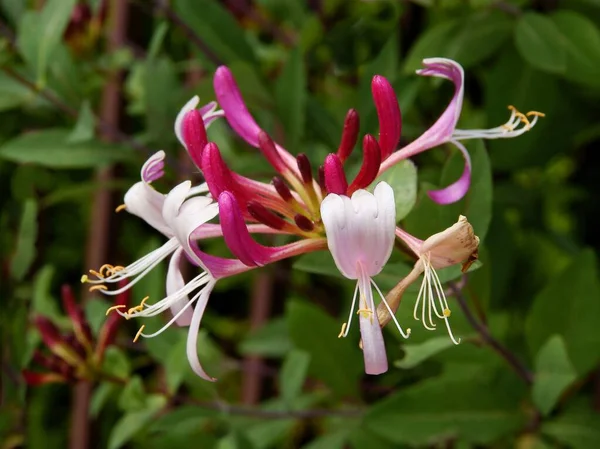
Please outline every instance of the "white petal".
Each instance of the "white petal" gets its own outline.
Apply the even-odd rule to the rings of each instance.
[[[349,248],[350,238],[348,232],[345,200],[350,201],[347,197],[343,197],[335,194],[330,194],[321,202],[321,217],[326,231],[328,246],[336,264],[342,275],[350,279],[357,279],[356,262],[353,258],[352,250]]]
[[[166,278],[166,295],[168,297],[174,294],[185,286],[185,282],[180,269],[181,257],[183,253],[183,249],[179,247],[172,256],[169,265]],[[188,307],[182,314],[177,317],[176,324],[180,326],[189,326],[191,322],[193,311]],[[173,316],[177,316],[189,301],[189,297],[186,295],[170,306]]]
[[[132,186],[125,195],[124,200],[127,212],[135,215],[141,218],[154,228],[168,237],[171,237],[173,234],[163,218],[162,211],[166,196],[158,192],[145,182],[141,181]]]
[[[203,288],[194,309],[192,320],[189,328],[186,349],[188,360],[192,369],[196,374],[205,379],[211,381],[215,381],[216,379],[208,375],[201,366],[198,356],[197,349],[197,343],[199,328],[204,311],[213,288],[215,284],[215,281],[211,281]]]

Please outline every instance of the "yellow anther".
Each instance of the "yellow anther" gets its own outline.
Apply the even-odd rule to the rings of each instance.
[[[537,111],[530,111],[526,113],[526,116],[530,116],[545,117],[545,114]]]
[[[108,316],[110,312],[126,307],[125,305],[115,305],[117,306],[113,306],[108,309],[107,310],[105,315]]]
[[[526,115],[520,112],[516,111],[515,114],[515,116],[519,118],[521,122],[523,122],[525,125],[527,129],[529,129],[531,125],[529,120]]]
[[[347,323],[343,323],[341,330],[338,336],[338,338],[342,338],[345,332],[347,325]]]
[[[444,317],[446,317],[446,318],[451,316],[451,312],[449,308],[445,308],[443,312]]]
[[[115,210],[116,214],[117,213],[121,211],[126,209],[126,205],[124,204],[122,204],[118,206]]]
[[[119,272],[125,269],[125,267],[117,265],[112,268],[113,273]]]
[[[95,285],[89,288],[89,290],[90,292],[98,290],[107,290],[107,287],[105,285],[99,284],[101,285]]]
[[[512,131],[514,130],[514,126],[509,125],[505,124],[501,125],[502,128],[508,130],[508,131]]]
[[[89,279],[87,275],[85,274],[83,274],[80,279],[81,284],[82,283],[86,283],[88,280]]]
[[[357,315],[360,314],[365,318],[373,314],[373,312],[371,309],[367,308],[362,308],[357,310]]]
[[[145,327],[145,325],[142,325],[140,329],[138,331],[136,335],[133,340],[134,343],[137,342],[137,341],[142,333]]]
[[[127,311],[127,315],[133,315],[131,314],[135,312],[139,312],[143,311],[145,303],[149,298],[149,296],[145,296],[141,301],[139,305],[132,307]]]
[[[410,336],[411,334],[411,328],[407,328],[406,333],[407,331],[407,336]]]
[[[91,274],[94,276],[95,276],[100,279],[104,279],[105,276],[101,273],[95,270],[90,269],[89,272]]]
[[[99,269],[100,274],[101,272],[102,277],[109,276],[113,274],[113,269],[114,269],[113,265],[109,264],[103,264]],[[106,273],[106,274],[103,273],[107,272]]]

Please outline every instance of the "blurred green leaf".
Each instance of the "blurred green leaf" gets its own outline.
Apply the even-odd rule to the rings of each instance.
[[[33,283],[32,308],[34,312],[47,317],[57,324],[64,316],[55,298],[50,294],[53,284],[55,269],[50,265],[44,265],[36,274]]]
[[[239,350],[243,355],[257,355],[267,357],[283,357],[291,350],[292,346],[289,336],[286,319],[282,318],[276,318],[271,320],[259,329],[253,332],[240,343]]]
[[[130,441],[134,436],[148,425],[153,419],[156,414],[166,405],[167,401],[165,397],[158,395],[152,395],[148,397],[145,409],[138,411],[130,412],[123,415],[111,430],[109,438],[108,449],[118,449]]]
[[[131,371],[131,367],[130,362],[126,354],[120,349],[115,346],[108,346],[105,352],[103,361],[102,370],[109,375],[122,379],[127,379]]]
[[[295,399],[300,393],[302,389],[310,362],[310,354],[302,350],[292,349],[285,358],[280,372],[279,381],[282,396],[284,400],[289,403]]]
[[[317,306],[298,301],[288,301],[286,311],[286,315],[291,339],[296,347],[309,353],[311,357],[309,372],[326,383],[336,394],[341,395],[355,394],[357,387],[357,383],[362,374],[363,368],[361,361],[362,357],[356,342],[352,342],[348,339],[336,338],[341,324],[326,314]]]
[[[23,15],[17,38],[22,55],[35,74],[38,85],[43,87],[46,82],[46,70],[56,48],[60,42],[71,16],[71,12],[77,0],[49,0],[45,2],[43,10],[39,12],[28,11]]]
[[[217,444],[216,449],[255,449],[255,447],[247,437],[241,432],[237,431],[234,431],[229,434],[221,439]]]
[[[589,408],[587,401],[579,401],[555,418],[549,421],[542,423],[541,430],[542,434],[551,437],[561,443],[561,447],[567,447],[575,449],[588,449],[600,446],[600,417],[597,412]]]
[[[415,164],[409,160],[403,160],[393,166],[381,175],[371,184],[370,189],[374,188],[379,182],[386,182],[393,188],[396,207],[396,220],[397,222],[405,218],[415,205],[417,196],[417,170]]]
[[[32,163],[41,165],[46,167],[64,169],[95,167],[129,159],[133,154],[122,147],[93,141],[68,144],[69,130],[59,129],[46,129],[37,132],[27,133],[5,143],[0,146],[0,157],[18,163]]]
[[[119,397],[118,404],[120,409],[125,412],[140,411],[144,410],[146,406],[146,394],[142,379],[138,375],[131,377],[123,389]]]
[[[23,105],[32,101],[37,96],[34,92],[25,86],[3,72],[0,72],[0,111],[6,111]]]
[[[90,415],[94,418],[97,418],[104,407],[119,387],[119,386],[111,382],[102,382],[94,389],[90,403],[89,410]]]
[[[219,2],[212,0],[203,0],[200,6],[196,0],[175,0],[174,7],[177,12],[212,51],[220,58],[223,63],[229,63],[237,60],[241,60],[251,63],[255,62],[255,57],[253,49],[248,43],[243,31],[234,18]]]
[[[346,447],[346,443],[348,438],[349,429],[343,429],[333,432],[329,432],[315,439],[311,443],[302,446],[302,449],[342,449]]]
[[[285,145],[290,149],[297,148],[304,130],[306,111],[307,92],[305,68],[303,57],[299,47],[289,53],[289,57],[275,86],[278,114],[283,124],[285,131]]]
[[[569,266],[547,284],[543,290],[536,295],[528,315],[525,327],[527,342],[532,353],[537,353],[552,335],[558,334],[563,338],[570,359],[578,375],[583,376],[596,366],[600,358],[600,335],[597,331],[597,319],[600,315],[600,286],[595,256],[591,249],[586,249],[575,256]]]
[[[179,340],[171,349],[164,363],[165,374],[166,380],[167,388],[170,393],[175,393],[178,389],[184,379],[184,377],[189,370],[189,363],[187,357],[184,356],[186,352],[187,333],[181,331]]]
[[[37,219],[38,211],[38,207],[37,202],[33,199],[29,199],[24,202],[19,230],[16,239],[16,246],[15,251],[11,260],[10,268],[11,276],[17,280],[22,280],[28,271],[36,256],[36,243],[38,231]]]
[[[563,392],[577,377],[576,373],[569,359],[564,341],[560,335],[553,335],[541,348],[537,354],[535,368],[535,378],[532,391],[533,402],[544,415],[548,415],[552,410]]]
[[[95,118],[89,102],[86,99],[82,104],[75,127],[66,139],[67,143],[75,143],[88,141],[93,139],[95,132]]]
[[[515,30],[515,43],[522,57],[532,66],[541,70],[553,73],[564,73],[567,67],[567,54],[564,40],[558,28],[554,22],[547,17],[541,14],[529,12],[522,15],[518,21]]]
[[[559,11],[549,16],[564,38],[566,49],[566,70],[564,74],[566,78],[592,86],[596,87],[600,87],[600,32],[596,24],[588,18],[578,13],[571,11]]]
[[[414,445],[430,445],[436,441],[442,442],[450,438],[457,438],[463,441],[481,444],[487,444],[520,428],[525,419],[519,412],[518,401],[481,380],[475,379],[458,380],[448,379],[432,379],[402,390],[375,404],[368,412],[364,420],[364,425],[373,432],[396,443],[404,443]]]
[[[450,347],[454,346],[453,341],[445,335],[444,336],[431,338],[422,343],[416,344],[405,344],[401,347],[405,353],[404,358],[393,363],[395,366],[404,369],[409,369],[419,365],[424,361]]]

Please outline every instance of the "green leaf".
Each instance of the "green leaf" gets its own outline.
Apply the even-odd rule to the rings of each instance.
[[[180,335],[179,341],[172,347],[164,363],[166,382],[168,391],[172,393],[176,392],[184,379],[184,377],[189,370],[189,364],[188,359],[183,355],[186,353],[187,333],[183,332]]]
[[[292,149],[297,147],[304,130],[305,122],[307,95],[305,67],[303,57],[299,47],[290,52],[288,60],[275,86],[278,114],[283,124],[285,132],[285,143],[288,148]]]
[[[394,191],[394,195],[396,207],[396,220],[397,222],[406,217],[415,205],[417,197],[417,170],[415,164],[409,160],[403,160],[393,166],[382,174],[372,183],[371,188],[372,188],[382,181],[388,183]]]
[[[491,388],[486,382],[476,378],[459,380],[449,379],[433,379],[405,389],[375,404],[365,416],[364,426],[378,435],[396,443],[405,443],[413,445],[432,445],[436,441],[442,442],[450,438],[455,438],[469,442],[483,444],[489,443],[506,434],[517,431],[524,421],[524,417],[520,415],[518,401],[510,395]]]
[[[129,360],[124,352],[115,346],[108,346],[105,352],[103,361],[102,370],[106,373],[118,378],[125,379],[129,376],[131,369]]]
[[[358,379],[362,376],[363,367],[361,362],[362,356],[356,342],[352,342],[348,339],[337,338],[341,324],[326,314],[321,309],[314,305],[298,301],[291,301],[287,303],[286,316],[291,339],[296,347],[309,353],[311,357],[309,372],[326,383],[335,393],[341,395],[352,394],[356,392]]]
[[[574,449],[587,449],[600,447],[600,415],[595,411],[590,409],[586,401],[581,401],[574,404],[567,410],[555,419],[543,423],[541,429],[542,434],[555,439],[567,447]]]
[[[451,339],[444,335],[445,336],[431,338],[422,343],[416,344],[404,344],[402,347],[405,353],[404,358],[395,362],[394,365],[399,368],[408,369],[413,368],[433,356],[454,345]]]
[[[153,419],[156,414],[165,406],[167,402],[166,398],[160,395],[153,395],[148,397],[145,409],[127,413],[121,417],[112,429],[109,438],[108,449],[118,449],[131,440],[134,436],[148,425]]]
[[[49,0],[45,2],[43,10],[38,13],[30,11],[23,15],[17,39],[23,56],[35,74],[38,85],[43,87],[46,82],[46,70],[56,48],[61,42],[63,34],[70,19],[72,10],[77,0]]]
[[[533,385],[532,394],[533,402],[544,415],[548,415],[552,410],[563,392],[577,377],[576,373],[569,359],[564,341],[559,335],[553,335],[539,351],[536,358],[535,371],[535,380]]]
[[[284,318],[277,318],[271,320],[256,331],[250,334],[247,338],[243,340],[238,348],[241,354],[246,355],[257,355],[267,357],[283,357],[291,350],[292,346],[289,336],[287,324]]]
[[[289,403],[295,399],[300,393],[302,389],[310,362],[310,354],[301,350],[294,349],[285,357],[280,373],[279,382],[283,400]]]
[[[564,38],[566,49],[566,69],[564,76],[571,80],[596,87],[600,87],[600,31],[594,22],[588,18],[578,13],[571,11],[559,11],[549,16]]]
[[[60,322],[64,315],[57,303],[56,299],[52,296],[51,291],[53,287],[52,281],[53,281],[55,270],[51,265],[45,265],[36,273],[33,284],[33,288],[32,309],[39,314],[47,317],[56,323]]]
[[[93,139],[95,132],[95,118],[88,99],[82,103],[77,122],[74,128],[67,138],[67,143],[72,143],[85,142]]]
[[[111,382],[101,382],[94,390],[90,402],[89,411],[90,415],[94,418],[98,417],[103,408],[107,403],[111,397],[117,390],[119,387],[118,385]]]
[[[600,314],[600,286],[595,256],[591,249],[586,249],[574,257],[570,265],[551,281],[545,287],[535,298],[528,315],[525,327],[527,342],[532,353],[537,353],[552,335],[558,334],[563,338],[569,356],[578,375],[583,376],[596,366],[600,358],[600,335],[597,331],[597,318]]]
[[[412,47],[406,59],[405,66],[405,72],[414,73],[414,71],[422,67],[422,59],[436,57],[444,57],[456,60],[466,69],[490,57],[509,38],[512,26],[511,21],[506,15],[487,11],[474,14],[465,19],[445,21],[427,29]]]
[[[96,167],[128,159],[133,154],[122,147],[93,141],[76,143],[68,143],[69,130],[61,129],[47,129],[41,131],[24,134],[3,144],[0,148],[0,157],[18,163],[32,163],[52,168],[63,169]]]
[[[541,14],[531,12],[523,14],[517,23],[515,30],[515,43],[522,57],[530,64],[534,67],[547,72],[563,74],[567,67],[567,55],[565,42],[556,24],[549,18]]]
[[[204,0],[200,6],[196,0],[176,0],[174,6],[176,11],[215,54],[224,63],[229,63],[240,59],[253,64],[255,60],[254,51],[247,41],[243,30],[229,12],[219,2],[212,0]]]
[[[9,76],[3,72],[0,72],[0,111],[6,111],[23,105],[35,99],[36,95],[33,91]]]
[[[27,273],[36,256],[36,249],[35,247],[37,238],[38,230],[37,220],[38,208],[37,202],[33,199],[29,199],[24,202],[19,231],[16,238],[16,247],[15,252],[11,260],[10,269],[11,276],[18,281],[22,280]]]
[[[119,398],[118,404],[120,409],[125,412],[140,411],[144,409],[146,405],[146,394],[142,379],[138,376],[133,376],[124,387]]]

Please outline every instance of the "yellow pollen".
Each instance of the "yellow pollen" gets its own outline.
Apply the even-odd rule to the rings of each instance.
[[[145,303],[149,298],[149,296],[145,296],[141,301],[139,305],[132,307],[127,311],[127,315],[131,315],[135,312],[139,312],[143,311]]]
[[[136,335],[133,340],[134,343],[137,342],[137,341],[142,333],[145,327],[145,325],[142,325],[138,331]]]
[[[89,288],[89,290],[90,292],[98,290],[107,290],[107,287],[105,285],[99,284],[101,285],[95,285]]]
[[[446,318],[451,316],[451,312],[449,308],[445,308],[447,309],[444,309],[443,314],[445,318],[446,316]]]
[[[411,332],[411,328],[407,328],[407,330],[406,331],[408,336],[410,336]]]
[[[104,279],[105,276],[101,273],[95,270],[90,269],[89,272],[91,274],[94,276],[95,276],[100,279]]]
[[[526,113],[526,116],[530,116],[545,117],[545,114],[537,111],[530,111]]]
[[[373,312],[371,309],[367,308],[362,308],[357,310],[357,315],[359,314],[366,318],[367,317],[373,314]]]
[[[338,336],[338,338],[342,338],[347,326],[347,323],[343,323],[341,330]]]
[[[118,272],[119,272],[125,269],[125,267],[117,265],[112,268],[113,273]]]
[[[125,305],[115,305],[117,306],[113,306],[109,308],[108,308],[105,315],[108,316],[110,312],[126,307]]]
[[[505,129],[509,131],[513,131],[514,129],[514,127],[506,124],[504,124],[501,126],[504,130]]]
[[[126,205],[124,204],[122,204],[118,206],[115,210],[116,214],[117,213],[121,211],[126,209]]]
[[[85,274],[83,274],[80,279],[81,284],[82,283],[86,283],[88,280],[88,276]]]

